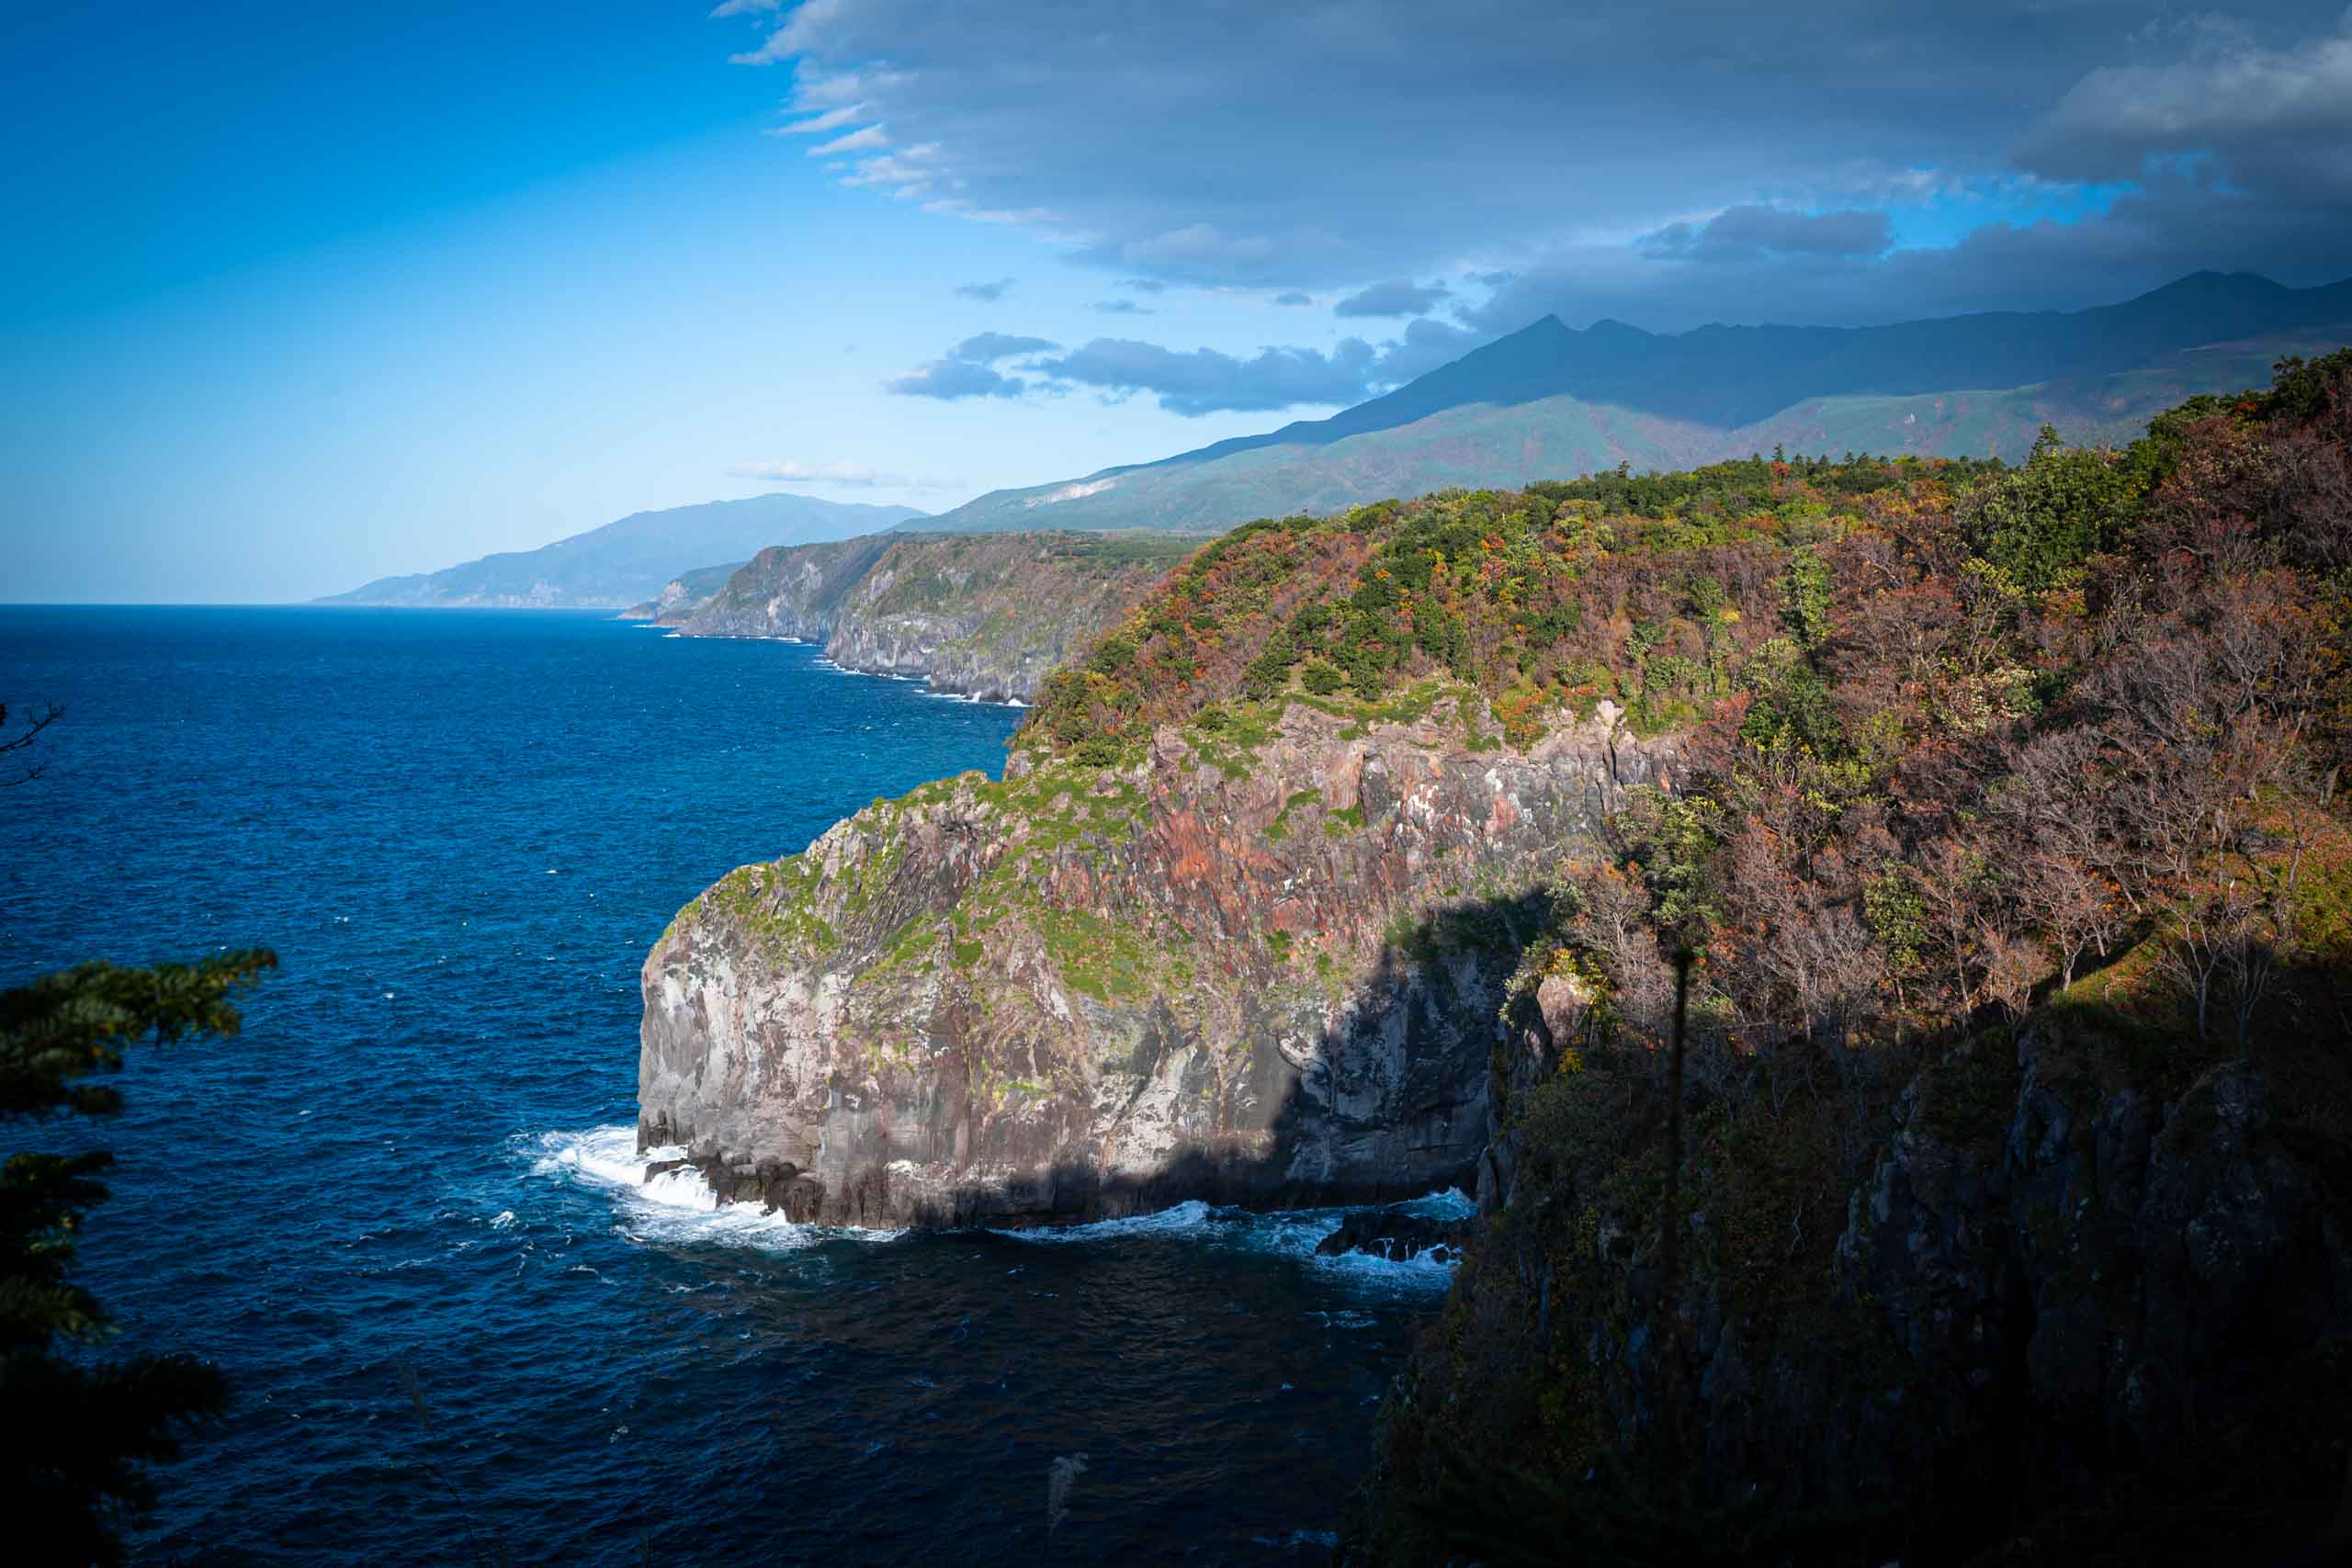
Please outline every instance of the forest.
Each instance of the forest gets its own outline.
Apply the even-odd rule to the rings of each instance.
[[[1595,846],[1564,846],[1547,933],[1525,950],[1494,1070],[1502,1203],[1383,1411],[1378,1469],[1359,1501],[1344,1555],[1372,1562],[1580,1561],[1860,1561],[2141,1562],[2199,1540],[2216,1551],[2335,1498],[2346,1466],[2352,1272],[2341,1218],[2352,1203],[2352,840],[2339,794],[2352,721],[2352,352],[2281,363],[2269,389],[2184,403],[2121,450],[2042,442],[2023,465],[1764,457],[1676,475],[1616,475],[1251,525],[1202,551],[1044,695],[1016,742],[1117,765],[1163,723],[1250,728],[1285,702],[1377,704],[1431,674],[1474,683],[1510,744],[1576,719],[1688,737],[1686,776],[1673,791],[1634,790]]]

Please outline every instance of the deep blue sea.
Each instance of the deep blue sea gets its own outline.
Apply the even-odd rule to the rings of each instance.
[[[236,1389],[234,1413],[163,1473],[164,1504],[139,1541],[142,1559],[210,1562],[1270,1562],[1318,1561],[1369,1448],[1369,1420],[1413,1318],[1436,1308],[1443,1269],[1312,1257],[1335,1213],[1255,1216],[1199,1207],[1051,1235],[823,1233],[639,1184],[632,1138],[641,958],[676,909],[734,865],[797,851],[842,814],[948,772],[999,768],[1016,712],[928,697],[917,684],[841,674],[799,645],[678,638],[585,615],[309,609],[0,609],[0,699],[64,703],[37,783],[0,792],[0,986],[90,956],[133,964],[268,944],[284,965],[249,1002],[240,1039],[140,1054],[119,1080],[129,1110],[97,1133],[120,1165],[84,1245],[87,1280],[119,1316],[122,1349],[188,1349],[218,1361]],[[1087,1456],[1049,1540],[1048,1468]]]

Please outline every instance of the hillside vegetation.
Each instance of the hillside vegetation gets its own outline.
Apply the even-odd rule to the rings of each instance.
[[[1455,660],[1500,700],[1558,705],[1614,681],[1640,722],[1695,723],[1681,788],[1635,792],[1603,863],[1563,863],[1547,931],[1525,950],[1495,1070],[1498,1121],[1485,1235],[1383,1414],[1379,1472],[1360,1503],[1347,1557],[1367,1562],[1970,1561],[2121,1563],[2312,1543],[2334,1511],[2352,1433],[2346,1331],[2352,1326],[2352,840],[2337,790],[2352,729],[2352,353],[2283,365],[2269,392],[2186,403],[2123,451],[2042,445],[2022,468],[1865,486],[1854,465],[1736,481],[1739,470],[1435,502],[1380,525],[1331,619],[1283,628],[1372,692],[1401,660]],[[1079,745],[1120,733],[1117,679],[1101,671],[1102,701],[1060,705]],[[1458,519],[1519,518],[1476,542],[1501,581],[1464,596]],[[1822,493],[1783,519],[1758,504],[1799,483]],[[1676,954],[1688,959],[1687,1050],[1676,1048]],[[1702,523],[1699,506],[1735,484],[1740,500]],[[1137,708],[1190,700],[1143,682]]]
[[[2025,464],[1758,458],[1665,476],[1623,474],[1248,525],[1204,549],[1045,691],[1015,743],[1030,769],[1127,775],[1170,735],[1238,779],[1302,705],[1373,732],[1452,713],[1463,746],[1517,754],[1577,722],[1679,743],[1669,787],[1635,786],[1591,846],[1564,847],[1534,940],[1524,933],[1492,1073],[1483,1237],[1382,1415],[1379,1470],[1359,1503],[1345,1555],[1383,1562],[1860,1561],[2112,1562],[2238,1548],[2249,1518],[2307,1544],[2327,1521],[2352,1443],[2352,835],[2339,794],[2352,717],[2352,352],[2282,363],[2268,391],[2188,400],[2120,449],[2042,439]],[[1391,934],[1402,962],[1428,963],[1475,906]],[[1688,958],[1685,1046],[1677,1050],[1677,955]]]
[[[1547,728],[1613,701],[1638,734],[1694,723],[1704,705],[1746,691],[1759,650],[1794,680],[1783,615],[1796,578],[1815,596],[1828,592],[1829,552],[1849,538],[1948,513],[1957,493],[1996,466],[1917,458],[1785,459],[1776,456],[1668,475],[1616,474],[1510,491],[1447,492],[1408,503],[1385,502],[1328,518],[1300,517],[1245,525],[1200,551],[1113,635],[1046,684],[1022,737],[1102,764],[1136,750],[1160,724],[1262,725],[1261,706],[1297,700],[1371,714],[1397,691],[1431,679],[1467,683],[1483,693],[1502,739],[1523,748]]]

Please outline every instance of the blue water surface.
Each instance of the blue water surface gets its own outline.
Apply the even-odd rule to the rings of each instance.
[[[632,1140],[641,958],[676,909],[734,865],[791,852],[858,806],[967,767],[998,771],[1016,712],[930,697],[916,684],[841,674],[799,645],[681,639],[591,615],[553,613],[0,608],[0,701],[64,703],[36,783],[0,792],[0,985],[92,956],[137,963],[266,944],[282,956],[235,1041],[141,1053],[120,1079],[130,1108],[101,1133],[121,1163],[85,1242],[86,1279],[119,1315],[124,1349],[189,1349],[220,1362],[237,1390],[234,1413],[170,1469],[141,1555],[189,1562],[1193,1562],[1314,1561],[1325,1551],[1410,1319],[1435,1307],[1443,1269],[1313,1258],[1332,1213],[1257,1216],[1191,1205],[1148,1218],[1039,1235],[825,1233],[705,1201],[682,1183],[639,1184]],[[1048,1538],[1048,1467],[1075,1453],[1087,1460]]]

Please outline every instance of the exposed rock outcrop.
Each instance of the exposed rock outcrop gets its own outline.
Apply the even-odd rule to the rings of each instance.
[[[1489,1134],[1486,1096],[1499,1003],[1555,864],[1634,784],[1671,784],[1673,745],[1611,736],[1611,709],[1521,751],[1499,749],[1458,710],[1476,694],[1430,689],[1411,712],[1372,725],[1296,701],[1245,751],[1195,729],[1163,728],[1142,763],[1094,771],[1037,752],[1019,754],[1001,784],[971,773],[860,812],[787,861],[740,869],[684,909],[645,963],[639,1141],[685,1146],[729,1196],[756,1196],[799,1217],[880,1226],[1086,1219],[1198,1198],[1266,1205],[1395,1201],[1465,1180]]]
[[[888,535],[876,534],[848,540],[763,548],[679,626],[686,636],[757,637],[820,642],[829,635],[839,605],[870,569],[897,542]]]
[[[654,598],[619,611],[615,619],[650,622],[664,626],[680,626],[722,588],[747,563],[739,561],[691,570],[671,580]]]
[[[828,659],[847,671],[925,678],[933,690],[989,701],[1028,700],[1047,671],[1120,618],[1193,547],[1184,537],[1052,534],[880,536],[835,546],[794,547],[763,552],[680,626],[687,636],[768,637],[824,643]]]
[[[1442,1217],[1404,1206],[1391,1206],[1352,1213],[1345,1216],[1338,1227],[1317,1245],[1317,1255],[1337,1257],[1355,1251],[1397,1262],[1421,1258],[1439,1262],[1451,1261],[1473,1233],[1472,1222],[1465,1216]]]

